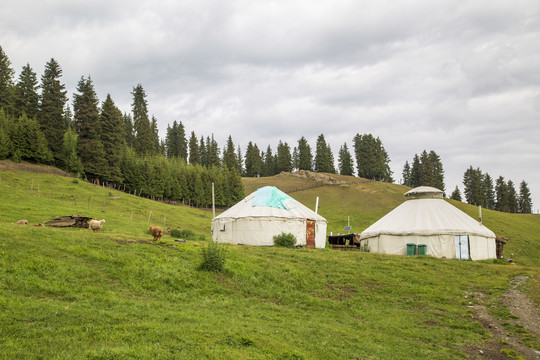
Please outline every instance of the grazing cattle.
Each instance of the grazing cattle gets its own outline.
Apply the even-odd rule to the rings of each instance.
[[[156,241],[160,239],[163,234],[163,231],[161,227],[157,227],[151,226],[149,228],[150,233],[153,237],[153,240]]]

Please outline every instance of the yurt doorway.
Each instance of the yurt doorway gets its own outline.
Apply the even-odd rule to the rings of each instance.
[[[311,248],[315,248],[315,221],[311,220],[307,220],[306,227],[306,243],[307,247]]]
[[[469,242],[468,235],[454,235],[456,254],[456,258],[459,259],[464,260],[468,260],[469,258]]]

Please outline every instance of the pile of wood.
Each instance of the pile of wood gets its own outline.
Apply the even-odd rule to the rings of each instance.
[[[51,220],[44,223],[46,226],[59,227],[72,227],[87,228],[89,227],[88,222],[91,218],[89,217],[78,215],[73,215],[69,216],[63,216],[55,218],[51,218]]]
[[[496,236],[496,257],[499,259],[503,259],[504,257],[504,245],[508,242],[509,238],[504,237],[500,236]]]

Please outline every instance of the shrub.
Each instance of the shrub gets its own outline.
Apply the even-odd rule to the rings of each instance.
[[[294,235],[290,233],[282,233],[278,235],[275,235],[273,238],[274,242],[274,246],[292,248],[296,247],[295,246],[297,241]]]
[[[195,240],[200,239],[192,230],[186,229],[181,230],[177,229],[171,229],[169,234],[173,237],[181,239],[190,240]]]
[[[210,242],[207,247],[203,248],[201,253],[202,257],[202,261],[199,266],[199,270],[219,272],[223,271],[225,260],[226,250],[222,247],[213,242]]]
[[[79,180],[78,182],[78,179],[73,179],[72,182],[74,184],[78,184]]]

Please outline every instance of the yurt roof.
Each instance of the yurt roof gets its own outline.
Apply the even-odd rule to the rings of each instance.
[[[268,217],[277,218],[300,219],[306,219],[326,222],[326,219],[305,206],[277,188],[270,186],[265,186],[252,193],[242,200],[215,218],[216,219],[235,219],[252,217],[259,218]]]
[[[389,235],[422,235],[420,236],[449,234],[474,235],[495,238],[495,234],[490,230],[471,217],[441,198],[418,198],[407,200],[365,230],[361,234],[361,239],[364,239],[384,234]]]

